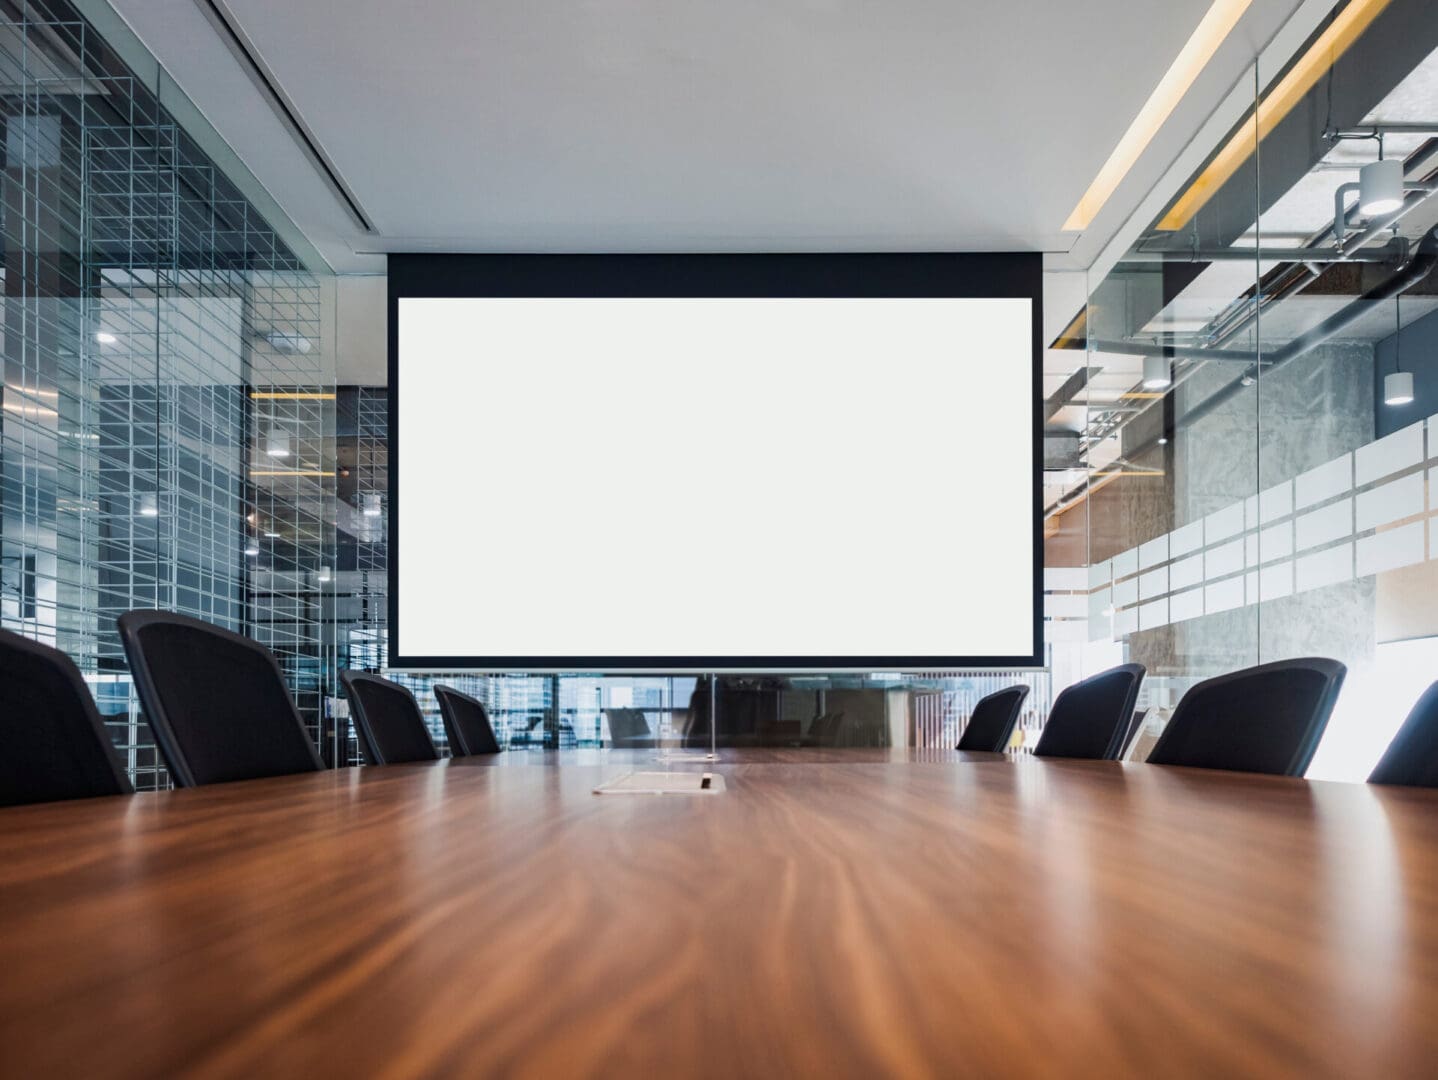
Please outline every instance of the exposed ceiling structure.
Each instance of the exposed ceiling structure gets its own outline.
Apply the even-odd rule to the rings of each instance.
[[[1020,250],[1067,253],[1067,266],[1086,266],[1293,11],[1299,0],[1255,0],[1088,230],[1079,234],[1060,231],[1073,206],[1208,9],[1209,0],[1137,5],[1124,1],[982,0],[978,2],[819,0],[678,5],[642,0],[501,4],[435,0],[403,8],[373,0],[334,5],[275,0],[113,0],[114,6],[338,272],[380,271],[380,252],[404,250]],[[284,102],[263,93],[247,55]]]
[[[1074,504],[1093,486],[1093,478],[1163,466],[1161,450],[1174,426],[1192,422],[1210,405],[1207,399],[1175,408],[1177,389],[1201,370],[1222,364],[1226,395],[1323,343],[1378,342],[1438,309],[1438,78],[1438,21],[1420,0],[1394,0],[1382,13],[1343,53],[1323,52],[1320,75],[1263,136],[1259,170],[1247,151],[1233,174],[1214,183],[1211,163],[1173,194],[1169,207],[1093,289],[1092,296],[1068,309],[1074,318],[1052,337],[1045,367],[1053,449],[1072,452],[1067,461],[1053,454],[1045,491],[1050,516]],[[1379,159],[1380,136],[1383,156],[1402,161],[1407,195],[1398,211],[1366,215],[1359,207],[1355,188],[1361,167]],[[1144,358],[1157,356],[1171,365],[1172,385],[1157,391],[1144,387]],[[1208,183],[1207,204],[1182,222],[1174,210]],[[1082,385],[1062,401],[1054,400],[1075,370],[1084,371]]]

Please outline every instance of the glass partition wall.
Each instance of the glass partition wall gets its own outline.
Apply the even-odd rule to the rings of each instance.
[[[1349,665],[1348,683],[1309,776],[1363,780],[1419,692],[1438,676],[1437,535],[1429,539],[1429,462],[1438,448],[1438,274],[1434,274],[1438,178],[1438,12],[1427,2],[1353,2],[1334,6],[1295,55],[1258,61],[1249,105],[1131,246],[1089,281],[1087,303],[1050,347],[1050,370],[1069,368],[1073,392],[1055,413],[1050,434],[1068,439],[1070,469],[1053,471],[1046,511],[1050,566],[1087,574],[1087,643],[1055,646],[1075,676],[1120,659],[1142,662],[1150,673],[1140,704],[1151,710],[1139,752],[1154,739],[1184,690],[1201,679],[1247,665],[1302,655],[1334,656]]]
[[[333,560],[333,367],[320,346],[320,282],[173,118],[170,95],[127,65],[69,3],[49,0],[8,6],[0,20],[0,121],[4,131],[0,235],[3,244],[5,373],[0,421],[0,623],[69,652],[90,683],[132,777],[141,789],[169,783],[135,698],[115,629],[115,616],[131,608],[164,607],[250,634],[274,648],[317,742],[333,666],[320,604]]]

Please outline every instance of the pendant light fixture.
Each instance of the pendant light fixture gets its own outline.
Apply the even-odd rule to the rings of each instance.
[[[1402,206],[1404,195],[1404,172],[1402,159],[1388,158],[1372,162],[1362,167],[1359,173],[1359,209],[1364,216],[1369,218],[1397,210]]]
[[[1401,320],[1398,297],[1394,299],[1396,329],[1394,339],[1395,371],[1385,376],[1384,383],[1384,405],[1392,407],[1410,404],[1414,399],[1414,386],[1413,373],[1401,370]]]
[[[1171,385],[1172,379],[1169,358],[1161,356],[1146,356],[1143,365],[1143,386],[1147,389],[1162,389]]]
[[[1412,372],[1398,372],[1391,373],[1385,377],[1384,388],[1384,404],[1390,406],[1399,406],[1411,403],[1414,399],[1414,388]]]

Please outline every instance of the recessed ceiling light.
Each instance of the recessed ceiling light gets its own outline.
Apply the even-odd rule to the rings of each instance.
[[[1215,0],[1097,174],[1063,226],[1063,231],[1080,231],[1087,228],[1130,170],[1249,6],[1252,0]]]
[[[104,331],[100,331],[95,334],[95,339],[99,344],[107,345],[116,343],[118,339],[114,334]]]

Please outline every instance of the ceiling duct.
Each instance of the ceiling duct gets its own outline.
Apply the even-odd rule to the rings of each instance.
[[[1372,309],[1374,305],[1394,298],[1420,285],[1438,268],[1438,228],[1425,233],[1410,261],[1380,284],[1368,290],[1345,307],[1284,346],[1266,354],[1225,385],[1174,419],[1174,427],[1184,427],[1202,418],[1246,388],[1254,385],[1255,377],[1262,372],[1269,372],[1299,357],[1332,338]],[[1044,509],[1046,517],[1065,510],[1090,487],[1087,481]],[[1167,433],[1163,432],[1132,448],[1125,447],[1122,461],[1136,458],[1160,445],[1160,439],[1167,439]],[[1045,452],[1046,468],[1048,455],[1046,442]]]
[[[1411,259],[1383,282],[1371,288],[1340,310],[1280,348],[1264,353],[1261,359],[1245,368],[1242,373],[1176,418],[1176,426],[1186,426],[1202,418],[1246,388],[1253,385],[1256,377],[1273,371],[1329,340],[1373,309],[1375,305],[1392,299],[1423,283],[1438,266],[1438,228],[1424,235]],[[1126,457],[1137,456],[1157,445],[1156,437],[1125,453]]]

